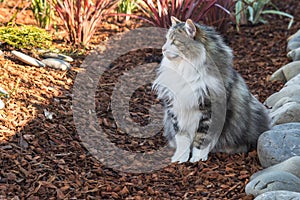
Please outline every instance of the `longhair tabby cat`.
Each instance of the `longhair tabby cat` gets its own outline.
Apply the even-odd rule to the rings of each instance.
[[[270,123],[266,108],[251,94],[243,78],[232,68],[233,62],[232,50],[224,42],[222,38],[213,28],[198,24],[189,19],[185,22],[182,22],[174,17],[171,18],[172,26],[168,31],[166,37],[166,43],[162,46],[163,58],[158,70],[157,77],[153,84],[153,89],[156,90],[159,99],[163,100],[164,104],[164,135],[167,139],[170,146],[176,148],[176,150],[172,158],[171,162],[194,162],[207,160],[209,152],[218,152],[235,153],[246,152],[256,147],[258,137],[263,132],[269,129]],[[220,134],[208,135],[208,130],[213,121],[211,112],[212,94],[218,95],[223,87],[225,90],[223,94],[226,99],[225,118],[223,127]],[[215,75],[216,68],[220,75]],[[215,144],[212,148],[210,144]]]

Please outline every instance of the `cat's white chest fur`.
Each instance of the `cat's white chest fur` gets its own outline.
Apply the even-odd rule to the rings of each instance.
[[[178,118],[178,126],[184,130],[189,132],[189,135],[193,137],[196,130],[201,116],[201,112],[199,110],[199,101],[203,101],[205,96],[207,96],[209,88],[219,87],[219,81],[214,77],[206,75],[205,69],[201,69],[200,67],[193,66],[192,64],[185,61],[171,61],[165,57],[161,63],[158,79],[154,83],[159,85],[158,90],[158,97],[163,98],[167,97],[172,103],[173,107],[173,111]]]
[[[177,148],[172,160],[177,160],[184,162],[188,159],[190,151],[190,145],[191,145],[198,127],[202,115],[199,109],[199,102],[204,100],[204,96],[208,95],[208,90],[219,88],[219,81],[214,77],[207,75],[204,66],[197,66],[183,60],[176,59],[170,60],[164,57],[159,68],[159,74],[154,83],[158,92],[158,98],[164,99],[168,99],[172,105],[172,111],[177,117],[179,131],[185,133],[184,138],[178,139],[176,135],[175,140]],[[177,142],[185,142],[185,145],[179,144]],[[177,147],[179,146],[186,146],[184,149]],[[181,158],[173,158],[178,156]]]
[[[174,113],[177,117],[178,122],[178,126],[182,129],[188,132],[191,137],[192,137],[197,128],[198,123],[200,118],[200,114],[199,110],[194,108],[199,107],[199,97],[203,91],[201,91],[199,82],[203,82],[200,79],[199,74],[195,72],[189,64],[185,62],[181,62],[179,63],[175,61],[173,62],[165,58],[164,58],[161,64],[161,72],[157,80],[161,86],[166,88],[166,91],[161,95],[166,95],[171,100],[173,108],[172,109]]]

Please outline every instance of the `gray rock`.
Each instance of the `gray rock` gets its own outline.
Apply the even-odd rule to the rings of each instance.
[[[300,85],[300,74],[298,74],[298,75],[294,77],[287,82],[285,83],[284,87],[290,86],[293,85]]]
[[[42,55],[44,56],[42,57],[47,58],[54,58],[62,60],[69,62],[73,62],[75,60],[69,56],[63,54],[59,54],[51,52],[48,52]]]
[[[12,54],[21,61],[27,64],[38,67],[45,67],[45,64],[36,59],[29,56],[20,52],[13,50],[15,51],[11,51]]]
[[[252,180],[261,175],[268,172],[273,171],[283,171],[288,172],[300,178],[300,156],[295,156],[273,166],[267,168],[256,173],[251,176],[250,180]]]
[[[245,190],[247,195],[253,194],[255,197],[266,192],[280,190],[292,191],[296,192],[300,192],[300,179],[296,176],[290,173],[283,171],[271,171],[262,174],[251,181],[247,184]]]
[[[260,135],[257,146],[257,151],[260,162],[263,167],[269,167],[276,164],[280,163],[292,157],[296,156],[300,156],[300,129],[286,129],[280,130],[278,126],[275,130],[271,130],[267,131]]]
[[[290,85],[292,86],[282,88],[280,91],[273,94],[269,97],[268,97],[264,103],[267,106],[271,108],[273,108],[277,102],[283,98],[288,97],[292,99],[300,99],[300,85]]]
[[[53,58],[46,58],[48,59],[43,59],[42,62],[46,65],[50,67],[55,69],[66,70],[71,68],[71,67],[70,63],[67,62],[59,59]]]
[[[287,57],[291,58],[293,61],[297,61],[300,60],[300,48],[296,48],[298,49],[295,49],[291,51],[287,54]]]
[[[300,73],[300,61],[294,61],[282,67],[276,71],[272,74],[269,80],[272,81],[284,81],[284,82],[288,81]]]
[[[5,106],[4,102],[0,99],[0,109],[3,109]]]
[[[285,123],[296,122],[300,122],[300,103],[298,102],[287,102],[282,105],[282,106],[274,110],[272,109],[269,115],[270,115],[271,119],[271,124],[272,126]],[[281,103],[283,102],[279,102],[277,103]],[[275,108],[276,108],[276,104],[277,105],[276,103]]]
[[[295,43],[300,42],[300,30],[298,30],[298,31],[289,37],[288,38],[287,40],[288,44],[287,50],[292,49],[293,49],[293,44],[297,44]]]
[[[287,41],[289,42],[300,41],[300,28],[297,32],[292,35],[288,37]]]
[[[289,41],[287,46],[287,50],[286,48],[287,52],[291,51],[300,47],[300,41],[292,40],[294,41]]]
[[[300,123],[284,123],[286,124],[282,124],[274,126],[273,126],[271,130],[275,131],[279,130],[277,131],[283,131],[287,130],[298,129],[300,130]]]
[[[276,103],[272,108],[270,111],[270,113],[276,112],[279,108],[283,107],[285,104],[290,103],[300,103],[300,99],[294,96],[292,97],[284,97],[282,98],[278,101]]]
[[[300,193],[296,192],[281,190],[277,190],[279,191],[274,191],[266,192],[256,197],[254,200],[300,200]]]
[[[0,88],[0,96],[2,97],[9,98],[9,93],[1,87]]]

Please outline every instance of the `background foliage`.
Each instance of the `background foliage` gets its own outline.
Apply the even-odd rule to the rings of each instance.
[[[12,26],[0,27],[0,41],[4,42],[8,44],[16,49],[24,49],[43,48],[50,48],[52,43],[52,36],[46,30],[39,28],[35,26],[28,26],[22,25],[24,26]]]
[[[255,24],[268,22],[262,16],[268,14],[275,14],[291,18],[287,28],[292,27],[293,19],[293,15],[279,11],[273,3],[269,0],[111,0],[26,0],[18,0],[15,6],[12,10],[11,19],[8,21],[12,24],[20,12],[23,12],[29,5],[34,15],[36,22],[39,27],[48,29],[52,27],[51,23],[63,23],[63,27],[68,34],[68,40],[73,46],[80,47],[87,47],[91,39],[100,25],[107,16],[118,16],[118,19],[124,19],[128,20],[132,17],[143,20],[153,26],[168,28],[171,24],[170,17],[174,16],[183,21],[188,19],[215,27],[219,30],[224,30],[230,23],[236,25],[238,31],[240,26],[250,23]],[[60,17],[60,22],[54,20]]]

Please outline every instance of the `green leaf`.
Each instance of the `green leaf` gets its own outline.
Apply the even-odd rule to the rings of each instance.
[[[262,24],[267,24],[269,22],[261,17],[260,18],[259,22],[264,23]]]
[[[281,11],[275,10],[265,10],[261,13],[264,14],[274,14],[284,16],[290,18],[290,21],[288,25],[288,29],[290,29],[294,21],[294,17],[291,15],[287,13]]]
[[[252,7],[248,7],[249,16],[248,20],[253,24],[255,24],[254,19],[254,9]]]
[[[243,6],[243,2],[240,0],[235,4],[236,19],[236,23],[239,24],[241,23],[241,12],[244,12],[242,10]]]

